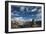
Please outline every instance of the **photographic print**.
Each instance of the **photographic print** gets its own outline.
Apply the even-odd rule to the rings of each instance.
[[[24,28],[28,27],[26,28],[31,27],[41,27],[41,22],[42,18],[41,14],[42,15],[41,11],[41,7],[39,6],[23,6],[19,5],[21,6],[17,5],[11,5],[11,28]]]
[[[9,8],[6,10],[6,9],[4,10],[8,11],[8,23],[5,23],[8,25],[6,25],[8,30],[6,31],[9,32],[20,32],[33,31],[42,31],[43,30],[44,32],[44,24],[45,26],[44,21],[44,15],[45,17],[44,12],[45,9],[44,8],[44,3],[37,3],[33,2],[35,3],[31,2],[33,3],[29,2],[30,3],[27,2],[23,3],[25,2],[20,2],[14,1],[16,2],[12,1],[14,2],[10,1],[12,2],[6,2],[6,5],[9,5],[5,7]]]

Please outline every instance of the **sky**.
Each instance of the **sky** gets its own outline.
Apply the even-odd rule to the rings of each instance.
[[[11,19],[19,20],[24,21],[30,21],[28,20],[32,21],[32,19],[41,20],[41,6],[29,6],[17,5],[11,5]]]

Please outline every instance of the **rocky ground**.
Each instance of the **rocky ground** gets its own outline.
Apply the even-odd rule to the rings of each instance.
[[[31,22],[26,22],[22,25],[18,25],[20,24],[18,22],[12,23],[11,21],[11,28],[23,28],[34,27],[41,27],[41,21],[36,21],[35,23]]]

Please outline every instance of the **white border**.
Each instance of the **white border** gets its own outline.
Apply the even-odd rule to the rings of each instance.
[[[19,3],[9,3],[8,8],[9,13],[8,14],[8,30],[9,32],[13,32],[16,31],[14,32],[19,31],[27,31],[38,30],[43,30],[44,26],[44,16],[43,18],[44,14],[43,16],[44,12],[43,8],[44,10],[43,6],[44,8],[44,6],[40,4],[31,4]],[[36,28],[25,28],[15,29],[11,29],[11,5],[19,5],[30,6],[41,6],[42,8],[42,27],[38,28],[40,27]]]

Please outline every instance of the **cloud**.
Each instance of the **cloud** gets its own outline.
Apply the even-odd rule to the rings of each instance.
[[[17,11],[16,10],[12,11],[16,13]]]
[[[14,16],[21,16],[18,14],[14,14]]]
[[[23,25],[24,24],[23,19],[24,21],[23,17],[15,17],[12,19],[15,24],[15,21],[19,23],[19,25]]]
[[[41,13],[40,13],[36,15],[38,19],[41,15]]]
[[[36,21],[41,21],[42,16],[40,12],[39,14],[36,15]]]
[[[11,11],[11,15],[14,15],[14,13],[18,12],[15,10],[12,12]]]
[[[32,21],[32,19],[25,19],[22,17],[14,17],[12,20],[14,24],[15,22],[15,21],[19,23],[19,25],[23,25],[24,24],[28,21]]]
[[[23,20],[23,17],[16,17],[15,19],[20,21]]]
[[[22,21],[23,19],[23,17],[15,17],[11,19],[14,19],[12,20],[18,21]]]
[[[25,19],[22,17],[16,17],[12,18],[12,20],[19,21],[32,21],[32,19]]]
[[[32,21],[32,19],[27,19],[30,21]]]
[[[41,12],[41,9],[39,9],[38,12]]]
[[[32,16],[34,16],[33,14]]]
[[[38,8],[34,8],[33,10],[32,8],[32,12],[36,11],[37,9]]]
[[[29,12],[29,8],[26,8],[27,12]]]
[[[15,16],[20,16],[19,13],[21,12],[17,12],[15,11],[10,13],[12,14],[10,15]]]
[[[13,15],[15,14],[11,12],[11,15]]]
[[[25,7],[20,7],[20,11],[24,11]]]

